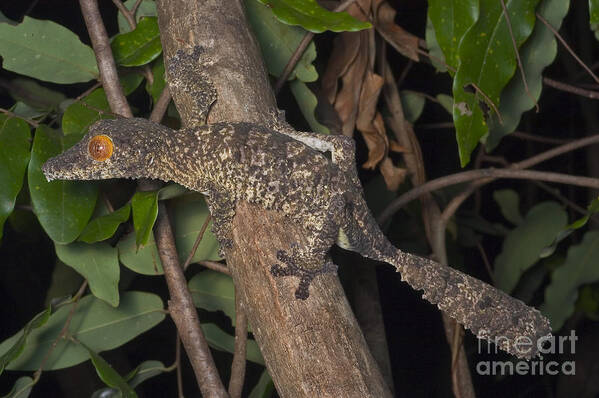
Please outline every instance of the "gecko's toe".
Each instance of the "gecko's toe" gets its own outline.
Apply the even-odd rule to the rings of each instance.
[[[292,275],[291,269],[288,267],[284,267],[279,264],[273,264],[271,268],[271,274],[274,276],[288,276]]]

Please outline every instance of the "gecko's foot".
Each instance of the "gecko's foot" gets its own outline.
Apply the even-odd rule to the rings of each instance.
[[[317,276],[324,273],[335,273],[337,270],[337,266],[329,260],[319,269],[314,270],[303,268],[297,265],[297,261],[284,250],[279,250],[277,253],[277,259],[286,265],[276,264],[271,267],[271,274],[275,276],[296,276],[300,278],[300,282],[294,296],[298,299],[304,300],[309,297],[309,287],[313,279]],[[292,249],[296,249],[293,246]]]

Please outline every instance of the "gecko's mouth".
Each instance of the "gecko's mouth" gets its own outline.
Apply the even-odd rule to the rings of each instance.
[[[41,169],[48,182],[59,179],[68,180],[72,180],[80,178],[74,170],[74,165],[77,165],[80,157],[77,151],[73,147],[65,152],[48,160],[42,165]]]

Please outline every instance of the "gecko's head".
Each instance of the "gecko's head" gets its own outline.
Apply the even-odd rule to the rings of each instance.
[[[91,126],[87,134],[75,145],[63,153],[49,160],[43,165],[42,169],[48,181],[57,179],[74,180],[92,180],[116,178],[140,178],[150,176],[152,167],[157,167],[154,163],[154,157],[159,155],[164,142],[165,135],[168,135],[169,129],[144,119],[128,119],[101,120]]]

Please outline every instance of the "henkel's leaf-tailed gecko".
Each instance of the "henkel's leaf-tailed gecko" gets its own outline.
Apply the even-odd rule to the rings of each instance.
[[[536,310],[481,281],[447,266],[399,250],[390,243],[381,231],[366,205],[356,171],[353,140],[347,137],[298,132],[274,115],[272,120],[262,125],[246,123],[218,123],[176,130],[140,118],[108,120],[102,120],[94,124],[78,144],[44,164],[43,170],[48,180],[63,179],[93,180],[115,178],[149,178],[175,182],[188,188],[205,194],[213,217],[213,231],[223,246],[232,245],[230,229],[237,202],[243,200],[284,214],[290,222],[299,224],[305,231],[309,244],[305,247],[282,248],[275,254],[280,263],[272,266],[271,273],[278,276],[297,276],[301,280],[295,294],[298,299],[308,299],[310,282],[319,274],[336,270],[328,254],[333,243],[372,259],[392,264],[406,282],[416,289],[424,291],[424,298],[473,331],[478,337],[494,340],[499,347],[517,356],[529,358],[538,354],[537,341],[551,332],[548,320]],[[203,51],[197,46],[190,54],[180,51],[170,61],[168,71],[169,84],[181,86],[183,95],[189,95],[203,111],[197,118],[204,119],[217,95],[207,76],[197,79],[197,70]],[[532,343],[523,350],[516,342],[526,337]]]

